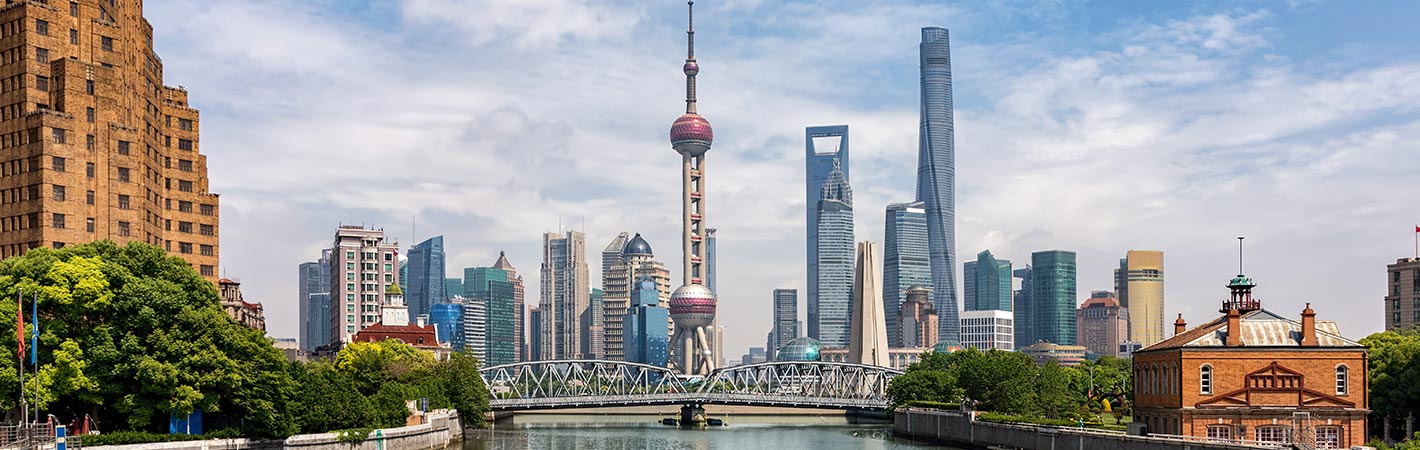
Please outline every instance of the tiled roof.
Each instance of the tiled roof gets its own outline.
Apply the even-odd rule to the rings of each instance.
[[[1288,346],[1301,347],[1301,326],[1300,322],[1283,317],[1269,311],[1262,309],[1243,314],[1240,318],[1242,347],[1283,347]],[[1225,347],[1227,336],[1227,316],[1222,316],[1202,325],[1140,350],[1142,352],[1187,347]],[[1319,347],[1362,347],[1361,343],[1342,337],[1335,321],[1316,321],[1316,332]]]

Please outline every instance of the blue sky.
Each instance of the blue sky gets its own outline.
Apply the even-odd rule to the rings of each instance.
[[[1235,236],[1248,235],[1248,269],[1267,308],[1294,317],[1307,301],[1354,339],[1383,327],[1384,264],[1411,254],[1420,167],[1420,31],[1406,22],[1420,7],[1409,2],[971,2],[726,0],[697,3],[697,55],[701,61],[700,111],[715,124],[717,139],[710,157],[710,225],[720,229],[721,308],[729,359],[764,343],[773,288],[803,288],[803,127],[848,123],[852,133],[857,239],[881,241],[884,206],[913,198],[917,132],[917,43],[922,25],[951,29],[956,106],[959,258],[984,250],[1021,263],[1035,250],[1064,249],[1079,252],[1079,299],[1111,286],[1111,271],[1128,248],[1159,249],[1166,254],[1166,310],[1198,323],[1212,316],[1235,269]],[[536,297],[540,233],[568,226],[586,230],[592,255],[623,230],[642,233],[670,266],[678,259],[678,160],[665,140],[669,125],[683,108],[684,2],[536,0],[280,1],[211,0],[146,4],[169,85],[185,85],[202,114],[202,143],[214,192],[222,194],[222,266],[229,276],[242,278],[248,299],[265,303],[271,335],[292,337],[296,329],[296,265],[316,257],[340,222],[381,225],[406,248],[412,242],[411,218],[418,216],[418,238],[444,234],[451,270],[492,263],[501,249],[526,276],[530,301]]]

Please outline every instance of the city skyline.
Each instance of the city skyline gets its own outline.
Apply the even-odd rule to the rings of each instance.
[[[729,324],[730,355],[759,341],[769,321],[751,314],[770,287],[803,287],[802,250],[786,243],[801,229],[797,133],[811,123],[846,123],[855,127],[860,207],[870,212],[911,195],[911,185],[894,178],[915,165],[915,28],[939,24],[952,29],[958,117],[958,250],[990,248],[1017,262],[1037,249],[1064,248],[1079,252],[1078,303],[1090,289],[1108,289],[1118,256],[1127,248],[1156,248],[1170,253],[1167,318],[1182,310],[1192,323],[1207,315],[1218,275],[1231,273],[1231,235],[1250,236],[1250,270],[1282,310],[1309,299],[1357,333],[1381,329],[1383,286],[1377,267],[1409,254],[1408,218],[1391,208],[1344,204],[1333,192],[1406,198],[1417,189],[1383,180],[1414,168],[1400,144],[1420,133],[1409,112],[1415,95],[1401,87],[1418,72],[1413,64],[1379,64],[1376,56],[1350,54],[1326,71],[1305,66],[1322,58],[1300,53],[1309,20],[1332,15],[1327,6],[1263,9],[1210,5],[1099,14],[1098,25],[1073,33],[1057,29],[1089,14],[1067,6],[1046,15],[996,10],[976,12],[912,5],[842,11],[883,25],[814,44],[800,37],[790,43],[821,55],[823,46],[875,41],[844,67],[887,61],[873,78],[881,92],[847,83],[848,100],[828,100],[811,87],[847,79],[838,68],[766,81],[747,72],[779,65],[743,51],[766,37],[795,37],[749,20],[750,35],[732,41],[725,18],[776,12],[781,5],[703,7],[707,29],[720,28],[722,38],[702,40],[703,52],[724,60],[701,89],[721,101],[712,112],[724,136],[715,165],[716,224],[728,238],[719,244],[722,306],[747,319]],[[413,211],[422,227],[446,234],[450,268],[484,264],[504,248],[525,265],[538,261],[536,230],[553,229],[559,217],[572,229],[585,217],[588,239],[603,243],[611,229],[639,229],[655,242],[676,241],[674,193],[664,188],[662,130],[668,109],[659,105],[591,118],[556,113],[544,98],[497,94],[492,101],[454,107],[430,96],[434,87],[455,93],[504,86],[478,74],[452,85],[436,76],[405,105],[393,104],[369,133],[339,133],[349,116],[335,113],[288,132],[289,118],[328,112],[332,92],[394,69],[324,73],[315,69],[345,63],[346,36],[367,27],[395,31],[440,22],[428,8],[458,8],[413,4],[376,20],[373,5],[319,24],[306,4],[279,18],[270,3],[149,5],[169,77],[194,89],[193,105],[204,111],[204,150],[212,159],[213,191],[223,192],[223,270],[243,276],[248,298],[266,303],[272,335],[295,335],[292,265],[317,258],[335,222],[377,222],[403,243],[413,234],[399,229]],[[617,25],[494,32],[478,23],[461,24],[439,38],[446,44],[530,54],[599,53],[642,36],[674,34],[679,4],[620,13],[606,6],[579,6],[580,10],[607,11]],[[445,167],[469,169],[467,159],[491,158],[492,166],[521,176],[453,177],[440,170],[388,191],[361,188],[343,192],[317,186],[350,184],[310,170],[328,156],[308,146],[381,156],[322,163],[408,166],[389,149],[410,149],[411,159],[449,152]],[[627,51],[646,53],[608,60],[593,78],[616,96],[639,97],[631,89],[675,93],[679,81],[656,68],[681,45],[666,39]],[[238,24],[260,17],[281,24],[316,22],[316,27],[266,25],[262,30],[303,30],[317,45],[295,65],[279,51],[196,33],[224,14]],[[531,72],[553,77],[548,97],[564,97],[576,112],[591,103],[653,105],[572,95],[591,81],[531,67]],[[235,72],[255,78],[291,76],[291,87],[311,95],[257,94],[226,78]],[[276,106],[297,97],[311,112],[288,110],[260,119],[237,100]],[[1275,123],[1267,103],[1322,113],[1299,123]],[[556,145],[528,147],[528,153],[498,153],[522,145],[521,139],[571,129]],[[1318,48],[1328,57],[1367,42],[1367,29],[1353,34]],[[1230,99],[1240,81],[1276,81],[1247,102]],[[858,215],[856,226],[864,239],[880,240],[882,226],[875,213]],[[1079,185],[1079,174],[1116,166],[1128,160],[1131,170]],[[1213,224],[1238,199],[1255,203],[1256,210]],[[763,112],[733,106],[775,90],[786,92],[769,96]],[[1046,24],[1036,36],[1011,35],[1023,22]],[[1297,91],[1316,91],[1328,105],[1291,100]],[[608,167],[647,175],[650,179],[614,180]],[[380,39],[370,45],[376,54],[390,54],[400,43]],[[1074,126],[1049,114],[1074,109],[1083,123]],[[1132,192],[1152,199],[1125,206],[1118,196]],[[539,179],[563,178],[595,189],[576,189]],[[1373,117],[1391,112],[1405,120],[1376,124]],[[311,146],[296,133],[337,141]],[[579,156],[583,147],[598,150],[604,161]],[[1219,160],[1268,169],[1219,168]],[[623,187],[630,183],[657,186],[639,194]],[[1211,99],[1203,115],[1190,97]],[[1244,62],[1270,56],[1267,70]],[[215,57],[230,58],[238,67],[207,63]],[[1348,102],[1350,98],[1387,98],[1377,104]],[[390,91],[378,90],[370,101],[391,100]],[[1391,56],[1404,50],[1382,47],[1371,53]],[[1105,220],[1060,221],[1100,213]],[[399,64],[434,50],[417,48]],[[297,167],[299,178],[271,167]],[[1004,178],[984,173],[999,164]],[[1023,55],[1050,54],[1027,64]],[[655,205],[628,212],[625,204]],[[175,23],[190,12],[192,24]],[[478,204],[476,212],[454,204]],[[1103,42],[1124,35],[1124,44]],[[1166,93],[1183,86],[1188,95]]]

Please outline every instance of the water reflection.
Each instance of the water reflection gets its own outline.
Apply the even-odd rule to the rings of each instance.
[[[513,421],[501,421],[491,430],[472,431],[466,434],[463,450],[522,450],[539,449],[570,450],[703,450],[726,449],[814,450],[847,449],[878,450],[917,449],[927,445],[892,437],[887,424],[851,424],[842,416],[749,416],[728,418],[729,427],[685,429],[660,425],[656,416],[621,416],[527,415],[515,417]]]

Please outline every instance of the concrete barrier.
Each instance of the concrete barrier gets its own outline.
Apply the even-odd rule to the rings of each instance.
[[[355,445],[339,441],[337,433],[326,433],[295,435],[282,440],[222,439],[104,446],[82,446],[86,450],[420,450],[443,449],[454,443],[462,441],[463,427],[456,411],[441,410],[428,413],[428,423],[402,427],[373,430],[363,443]]]
[[[1169,438],[1138,436],[1103,431],[975,421],[969,413],[926,409],[904,408],[894,413],[894,434],[911,439],[974,448],[1008,448],[1032,450],[1248,450],[1279,448],[1220,442],[1191,441]]]

